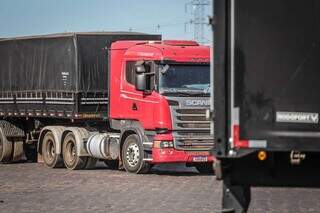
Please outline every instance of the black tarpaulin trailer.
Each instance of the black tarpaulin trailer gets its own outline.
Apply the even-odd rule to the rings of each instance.
[[[251,198],[250,191],[250,186],[305,187],[320,187],[320,172],[317,168],[320,158],[320,124],[319,120],[320,110],[319,80],[320,76],[320,1],[314,0],[303,1],[295,0],[223,0],[214,2],[215,17],[214,34],[214,102],[215,115],[214,119],[216,168],[216,176],[223,179],[223,212],[247,212]]]
[[[119,40],[160,40],[162,36],[130,32],[92,32],[88,33],[68,33],[4,39],[0,40],[0,117],[23,116],[33,117],[36,116],[44,117],[93,118],[100,118],[107,113],[108,93],[108,59],[106,47],[110,46],[112,42]]]

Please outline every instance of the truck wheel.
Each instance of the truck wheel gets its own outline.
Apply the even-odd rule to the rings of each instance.
[[[105,160],[104,162],[107,166],[109,169],[113,170],[117,170],[119,167],[119,160]]]
[[[137,134],[132,134],[127,137],[124,143],[122,150],[122,159],[125,170],[130,173],[135,173],[139,174],[146,173],[150,170],[150,165],[147,163],[143,161],[144,156],[144,152],[142,144],[139,142],[139,138]]]
[[[84,169],[86,167],[88,159],[88,157],[79,157],[77,154],[77,147],[75,137],[73,133],[71,132],[69,132],[64,139],[63,144],[63,157],[65,166],[69,169],[74,170]]]
[[[61,155],[56,153],[56,142],[52,133],[52,132],[48,131],[45,135],[42,142],[42,154],[45,165],[51,168],[62,168],[63,166],[63,161],[61,157]]]
[[[196,168],[200,174],[214,174],[214,170],[213,163],[202,163],[204,164],[199,164],[195,165]]]
[[[0,162],[11,162],[12,160],[13,148],[12,143],[8,141],[4,135],[3,136],[1,129],[0,131]]]

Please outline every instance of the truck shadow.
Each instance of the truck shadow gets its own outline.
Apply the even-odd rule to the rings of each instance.
[[[160,165],[157,165],[153,166],[149,173],[143,175],[150,175],[169,176],[215,176],[212,174],[204,174],[200,173],[193,167],[187,167],[183,164],[164,164]],[[108,171],[114,170],[109,168],[101,161],[100,161],[92,168],[87,170],[91,171],[95,171],[110,170]],[[5,164],[9,165],[16,164],[37,164],[47,168],[43,163],[37,163],[29,161],[23,160],[20,161],[7,163],[0,163],[5,165]],[[125,172],[124,168],[121,170],[116,170],[119,172]],[[60,169],[66,169],[64,168],[57,168]]]
[[[213,174],[202,174],[197,171],[194,167],[187,167],[183,164],[164,164],[160,165],[157,165],[153,166],[149,173],[143,175],[150,175],[169,176],[213,176]],[[94,170],[111,170],[101,162],[98,162],[95,168],[92,169]],[[124,168],[122,171],[125,172]]]
[[[185,164],[164,164],[162,165],[156,165],[152,168],[151,173],[156,175],[171,176],[213,176],[213,174],[202,174],[197,171],[194,167],[186,167]]]
[[[151,171],[151,174],[162,176],[213,176],[213,174],[203,174],[196,172],[185,172],[169,171]]]

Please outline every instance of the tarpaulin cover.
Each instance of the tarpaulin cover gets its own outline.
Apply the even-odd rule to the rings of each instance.
[[[151,35],[136,33],[102,33],[71,33],[41,36],[6,39],[0,41],[0,91],[31,91],[35,90],[52,91],[66,91],[85,92],[106,90],[108,81],[107,78],[107,61],[105,47],[110,46],[113,41],[122,40],[160,39],[159,35]]]
[[[106,48],[110,47],[112,42],[120,40],[160,40],[162,36],[128,32],[95,32],[93,33],[69,33],[5,39],[0,40],[0,116],[19,116],[23,115],[34,116],[50,116],[69,117],[75,116],[79,113],[90,113],[97,114],[107,112],[108,96],[108,65],[109,63]]]

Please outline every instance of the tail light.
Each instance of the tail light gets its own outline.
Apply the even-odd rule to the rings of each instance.
[[[240,137],[240,126],[238,125],[234,125],[233,128],[233,144],[235,148],[248,148],[249,146],[249,140],[241,140]]]

